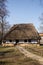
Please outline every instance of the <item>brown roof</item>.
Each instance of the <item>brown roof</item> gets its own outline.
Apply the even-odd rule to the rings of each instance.
[[[5,39],[13,40],[18,39],[40,39],[40,37],[38,33],[33,24],[17,24],[13,26],[10,30],[5,36]]]
[[[43,33],[39,33],[40,36],[43,37]]]

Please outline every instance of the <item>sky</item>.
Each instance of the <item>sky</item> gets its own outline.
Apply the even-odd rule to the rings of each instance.
[[[39,28],[40,22],[39,18],[43,12],[43,0],[41,0],[42,2],[40,4],[39,0],[8,0],[7,4],[7,8],[9,12],[9,17],[8,15],[7,19],[11,25],[18,24],[23,24],[27,23],[25,24],[32,23],[33,23],[37,30],[39,31]]]

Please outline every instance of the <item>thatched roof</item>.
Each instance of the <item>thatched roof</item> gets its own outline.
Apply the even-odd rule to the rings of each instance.
[[[5,39],[9,40],[13,40],[20,39],[18,40],[29,39],[40,39],[40,37],[38,33],[33,24],[17,24],[13,26],[10,30],[5,36]]]

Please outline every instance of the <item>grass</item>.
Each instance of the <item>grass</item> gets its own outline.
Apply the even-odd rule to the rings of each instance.
[[[34,44],[32,44],[28,46],[24,46],[24,48],[33,53],[43,57],[43,46],[36,46],[38,45],[34,46]]]
[[[38,61],[34,60],[31,59],[26,57],[22,54],[21,54],[17,48],[15,47],[0,47],[0,65],[40,65]]]

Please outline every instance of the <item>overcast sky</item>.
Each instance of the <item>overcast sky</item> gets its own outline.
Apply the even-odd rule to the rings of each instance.
[[[43,13],[43,6],[42,8],[43,4],[43,2],[40,3],[39,0],[8,0],[7,7],[10,13],[9,12],[9,17],[7,19],[11,25],[25,23],[33,23],[36,28],[38,29],[40,23],[39,16],[41,16],[41,13]],[[43,0],[42,0],[42,1],[43,1]],[[42,5],[41,5],[41,4],[42,4]]]

